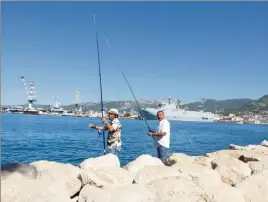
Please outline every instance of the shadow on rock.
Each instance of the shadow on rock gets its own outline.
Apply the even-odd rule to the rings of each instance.
[[[37,170],[35,166],[25,164],[17,163],[9,163],[1,165],[1,178],[4,179],[10,175],[14,173],[17,173],[22,175],[26,177],[31,177],[29,178],[35,179],[37,175]]]

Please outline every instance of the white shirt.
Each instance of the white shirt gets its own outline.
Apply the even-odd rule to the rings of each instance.
[[[155,142],[156,140],[157,145],[161,145],[167,148],[169,148],[170,144],[170,124],[168,120],[164,119],[161,121],[159,121],[159,124],[156,130],[156,132],[166,132],[166,135],[164,136],[154,136]]]

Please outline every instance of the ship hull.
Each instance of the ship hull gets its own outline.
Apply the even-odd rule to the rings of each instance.
[[[65,113],[63,113],[62,116],[73,116],[73,114],[69,113],[71,114]]]
[[[180,111],[164,111],[165,115],[165,118],[168,120],[176,121],[195,122],[214,122],[214,117],[212,116],[206,116],[206,114],[202,114],[201,112],[194,112],[188,111],[184,112]],[[157,116],[156,115],[158,110],[154,109],[148,110],[144,110],[143,108],[142,112],[146,119],[149,120],[157,120]]]
[[[23,114],[28,114],[35,115],[39,115],[39,112],[37,111],[23,111]]]

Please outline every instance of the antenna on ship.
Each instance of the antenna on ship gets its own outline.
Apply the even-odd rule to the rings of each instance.
[[[22,81],[24,85],[24,86],[27,96],[28,100],[27,98],[28,104],[28,108],[30,109],[34,108],[32,106],[33,103],[37,101],[36,98],[36,89],[33,81],[29,84],[29,88],[28,90],[27,84],[24,77],[25,76],[21,76],[20,78]]]

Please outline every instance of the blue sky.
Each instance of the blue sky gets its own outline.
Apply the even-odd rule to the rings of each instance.
[[[75,90],[79,88],[81,101],[100,101],[100,94],[94,23],[92,14],[96,14],[97,26],[99,36],[101,64],[103,81],[103,94],[104,100],[128,100],[133,98],[120,72],[120,68],[123,69],[135,94],[138,99],[159,99],[170,96],[179,98],[184,102],[194,101],[206,98],[224,99],[238,97],[258,98],[268,92],[268,2],[116,2],[2,2],[2,104],[21,104],[26,102],[26,95],[23,85],[19,77],[24,76],[27,82],[35,81],[38,104],[54,104],[53,97],[59,96],[62,104],[75,103]],[[110,41],[111,49],[106,43],[104,36]]]

